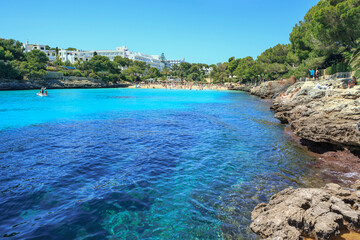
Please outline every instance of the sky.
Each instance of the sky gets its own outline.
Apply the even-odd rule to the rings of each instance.
[[[39,0],[0,0],[0,38],[10,38],[25,42],[42,44],[62,48],[73,47],[84,50],[111,50],[124,45],[133,51],[156,55],[164,53],[167,59],[178,59],[185,58],[187,62],[213,64],[226,61],[231,57],[242,58],[248,56],[255,58],[265,50],[276,45],[289,43],[289,35],[296,23],[303,19],[305,13],[320,0],[126,0],[63,0],[59,1]]]

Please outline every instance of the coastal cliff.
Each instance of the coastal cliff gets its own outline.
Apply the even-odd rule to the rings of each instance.
[[[304,146],[313,153],[318,160],[314,165],[321,169],[326,168],[326,171],[322,171],[323,177],[342,184],[348,185],[357,180],[360,173],[360,86],[355,86],[348,89],[348,82],[352,80],[351,78],[329,78],[332,80],[302,81],[291,84],[287,80],[279,81],[265,82],[258,86],[254,87],[250,90],[251,94],[264,98],[273,98],[271,109],[275,112],[275,118],[279,119],[283,124],[288,124],[286,131],[295,141]],[[334,175],[333,172],[340,173]]]
[[[262,98],[269,99],[276,97],[281,93],[287,90],[295,81],[293,80],[282,80],[280,81],[271,81],[265,82],[258,86],[256,86],[250,89],[250,93],[257,96]]]
[[[360,154],[360,86],[355,86],[349,89],[347,88],[347,84],[350,79],[339,79],[335,80],[308,81],[291,84],[285,81],[278,81],[266,82],[250,90],[251,94],[264,98],[273,98],[273,103],[271,108],[275,113],[275,117],[280,120],[282,124],[289,124],[296,136],[300,137],[301,141],[304,145],[321,147],[335,150],[342,149],[346,149],[350,150],[356,154]]]
[[[344,80],[336,80],[334,81],[300,82],[295,84],[288,88],[282,95],[275,98],[271,107],[275,112],[275,117],[279,119],[282,123],[289,123],[292,131],[302,139],[302,143],[309,146],[316,145],[331,149],[347,149],[358,155],[360,148],[360,87],[356,86],[350,89],[344,88],[348,83]]]
[[[291,81],[285,80],[283,81],[269,81],[259,84],[261,85],[256,85],[251,83],[239,84],[232,84],[229,88],[229,90],[239,91],[243,91],[248,92],[253,95],[257,96],[264,99],[269,99],[273,98],[277,96],[282,92],[287,90],[295,81]]]
[[[336,181],[347,187],[360,178],[360,86],[348,87],[349,78],[342,79],[298,82],[287,86],[280,81],[270,84],[264,83],[252,89],[249,93],[264,98],[274,98],[271,108],[275,113],[275,117],[285,124],[289,124],[288,128],[296,140],[317,155],[315,166],[325,170],[324,177],[331,181]],[[344,189],[335,184],[329,184],[322,188],[311,189],[304,188],[296,189],[286,189],[272,197],[268,204],[262,203],[255,208],[252,214],[252,230],[263,238],[268,239],[360,239],[360,222],[360,180],[350,189]]]

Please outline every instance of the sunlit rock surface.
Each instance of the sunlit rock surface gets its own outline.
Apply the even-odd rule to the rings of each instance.
[[[272,196],[268,204],[262,203],[255,207],[252,213],[252,220],[251,229],[257,234],[265,239],[301,239],[305,236],[320,240],[325,239],[331,239],[340,234],[340,230],[351,230],[356,232],[360,232],[360,181],[357,181],[352,187],[352,189],[344,189],[336,184],[328,184],[322,188],[306,188],[294,189],[288,188]]]
[[[295,134],[306,141],[317,143],[324,143],[356,151],[360,150],[360,87],[356,86],[350,89],[345,88],[346,82],[338,80],[336,81],[302,82],[294,84],[290,87],[280,96],[274,99],[272,108],[275,112],[275,117],[279,119],[282,123],[289,123]],[[331,87],[326,87],[327,83]]]

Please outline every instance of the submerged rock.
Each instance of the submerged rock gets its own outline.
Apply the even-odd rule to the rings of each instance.
[[[329,239],[340,234],[340,231],[345,229],[360,232],[360,195],[359,191],[360,187],[360,180],[353,185],[351,190],[345,189],[336,184],[328,184],[322,188],[306,188],[294,189],[288,188],[272,196],[268,204],[262,203],[255,207],[252,213],[252,219],[251,230],[265,239],[280,239],[298,240],[305,236],[321,240]]]

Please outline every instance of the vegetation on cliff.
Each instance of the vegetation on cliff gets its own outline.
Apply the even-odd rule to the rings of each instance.
[[[165,68],[160,72],[157,68],[151,67],[144,62],[138,61],[134,61],[130,59],[119,56],[115,57],[114,61],[110,61],[108,57],[96,55],[88,61],[84,62],[77,62],[72,65],[69,61],[63,62],[58,58],[55,62],[50,62],[45,53],[38,50],[33,50],[27,53],[23,53],[22,43],[12,39],[0,39],[0,79],[43,79],[47,74],[46,70],[50,71],[61,72],[66,76],[86,77],[100,79],[110,82],[124,81],[133,82],[141,81],[152,78],[160,78],[165,79],[169,76],[189,81],[203,81],[206,76],[204,68],[210,67],[205,64],[200,64],[183,62],[179,66],[175,65],[171,69]],[[47,47],[47,49],[58,49],[58,47],[54,48]],[[70,69],[65,67],[75,67],[75,69]],[[68,50],[77,50],[73,48],[68,48]]]
[[[235,59],[234,57],[230,58],[228,62],[222,63],[218,63],[212,73],[212,77],[223,82],[227,80],[245,82],[257,80],[264,78],[270,80],[294,76],[298,78],[309,76],[309,69],[319,68],[318,69],[326,70],[326,74],[332,74],[337,72],[356,71],[356,75],[360,78],[360,48],[359,44],[360,40],[360,0],[320,0],[318,4],[309,10],[302,21],[295,25],[290,35],[290,44],[279,44],[266,50],[255,60],[250,57]]]
[[[271,80],[293,76],[297,78],[309,76],[309,69],[320,69],[328,74],[347,71],[356,71],[356,76],[360,78],[360,0],[320,0],[318,4],[309,10],[302,21],[295,25],[290,35],[290,44],[279,44],[266,50],[255,59],[251,57],[239,58],[231,57],[227,62],[210,65],[214,69],[209,76],[216,82],[242,82],[242,83],[264,79]],[[139,81],[151,78],[165,78],[170,76],[189,81],[202,81],[207,77],[205,69],[210,66],[203,64],[192,64],[184,62],[178,66],[174,66],[170,69],[165,68],[160,72],[145,63],[124,58],[118,56],[113,62],[104,56],[95,56],[88,62],[78,62],[73,65],[78,69],[72,70],[61,68],[61,66],[73,66],[70,62],[63,63],[59,59],[53,63],[43,60],[46,56],[40,52],[23,54],[22,45],[19,41],[0,39],[0,78],[20,79],[25,78],[40,78],[46,75],[45,64],[58,71],[62,71],[66,77],[70,75],[97,78],[109,81]],[[74,51],[76,48],[67,48]],[[48,47],[46,49],[59,49]]]

